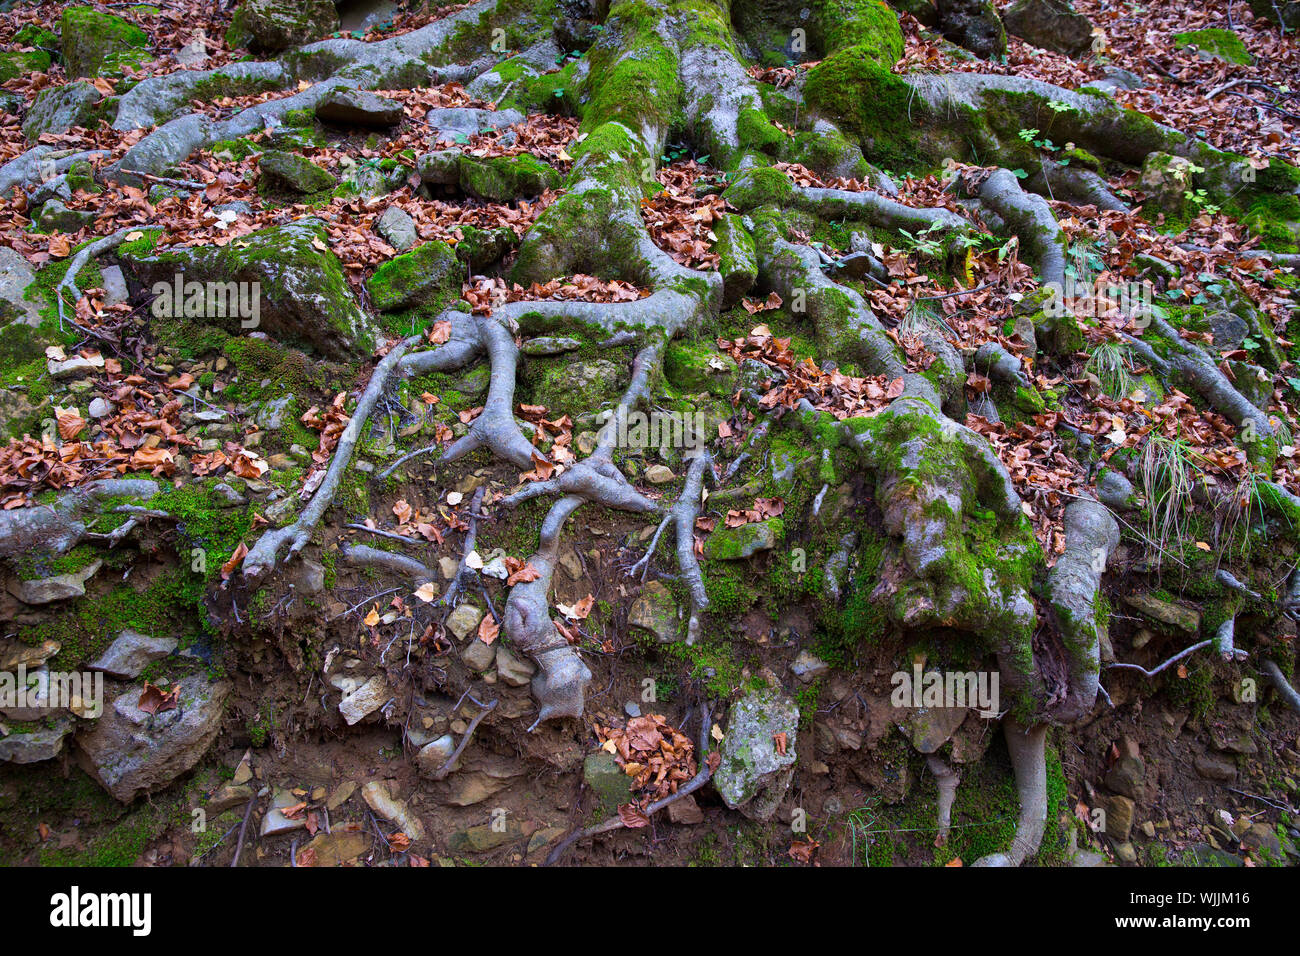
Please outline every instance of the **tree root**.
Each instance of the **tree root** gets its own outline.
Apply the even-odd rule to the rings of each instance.
[[[946,845],[951,828],[951,812],[961,777],[949,767],[936,753],[926,754],[927,766],[936,779],[938,790],[937,812],[938,828],[935,843],[936,848]]]
[[[491,368],[488,393],[482,413],[471,423],[468,433],[448,446],[439,460],[439,464],[447,464],[465,456],[480,448],[487,448],[521,469],[532,469],[534,456],[544,459],[522,434],[513,413],[517,371],[518,351],[511,334],[495,316],[479,318],[479,335],[487,351]]]
[[[1009,716],[1003,719],[1003,729],[1015,777],[1020,806],[1020,817],[1009,851],[990,854],[975,861],[972,865],[982,867],[1017,867],[1037,852],[1045,829],[1048,805],[1046,779],[1045,744],[1047,725],[1041,723],[1027,728]]]
[[[1027,260],[1036,267],[1044,282],[1063,286],[1065,279],[1065,255],[1067,240],[1048,204],[1042,197],[1022,191],[1017,179],[1008,169],[998,169],[985,178],[976,189],[975,196],[980,203],[994,213],[1019,239]]]
[[[384,551],[364,545],[344,545],[343,556],[350,565],[361,567],[377,567],[410,578],[414,588],[436,579],[435,573],[416,559],[392,552]]]
[[[446,591],[438,603],[442,606],[453,608],[457,605],[461,591],[478,576],[476,570],[468,565],[467,560],[469,554],[475,550],[478,530],[478,521],[481,515],[481,507],[486,488],[481,485],[475,492],[471,501],[469,523],[461,558],[455,575],[449,584]]]
[[[1265,658],[1261,664],[1261,669],[1269,678],[1271,682],[1282,698],[1293,710],[1300,712],[1300,694],[1288,681],[1278,665],[1273,660]]]
[[[82,485],[61,495],[55,503],[0,512],[0,559],[34,555],[55,556],[68,552],[80,542],[90,536],[82,519],[89,509],[103,501],[121,497],[129,497],[146,500],[158,495],[159,487],[155,481],[144,479],[106,479]]]

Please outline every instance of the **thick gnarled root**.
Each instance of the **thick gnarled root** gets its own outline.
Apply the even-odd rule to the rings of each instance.
[[[1039,850],[1045,828],[1048,809],[1045,751],[1047,725],[1041,723],[1027,728],[1008,716],[1003,722],[1003,729],[1013,769],[1020,806],[1020,815],[1011,845],[1007,851],[990,854],[977,860],[972,866],[989,867],[1018,867]]]

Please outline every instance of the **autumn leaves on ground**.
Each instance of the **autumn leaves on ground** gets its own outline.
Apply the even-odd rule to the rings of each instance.
[[[736,865],[1289,865],[1300,856],[1300,700],[1294,691],[1300,592],[1299,328],[1294,327],[1300,245],[1299,3],[1150,4],[1074,0],[818,0],[808,3],[642,0],[488,0],[455,6],[170,0],[156,5],[0,4],[0,832],[0,860],[13,864],[282,866],[585,863]]]

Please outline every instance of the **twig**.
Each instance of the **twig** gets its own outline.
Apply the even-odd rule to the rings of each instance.
[[[451,768],[459,758],[472,736],[477,726],[483,718],[497,707],[499,700],[494,700],[485,706],[480,704],[481,709],[468,726],[460,742],[446,762],[431,778],[435,780],[442,780],[449,773]]]
[[[1153,677],[1174,663],[1186,657],[1197,650],[1210,645],[1214,642],[1213,639],[1207,639],[1185,649],[1151,670],[1147,670],[1139,665],[1126,663],[1116,662],[1108,664],[1108,668],[1119,668],[1136,670],[1148,677]]]
[[[233,859],[230,865],[233,868],[237,867],[239,862],[246,834],[248,824],[256,799],[250,797],[241,826]]]

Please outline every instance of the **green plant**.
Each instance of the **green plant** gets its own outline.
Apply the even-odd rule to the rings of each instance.
[[[1158,549],[1155,559],[1157,569],[1170,541],[1179,541],[1186,537],[1188,506],[1192,485],[1195,479],[1190,445],[1184,438],[1170,438],[1154,433],[1149,436],[1141,454],[1139,479],[1146,502],[1148,521],[1148,540]]]
[[[1134,388],[1134,382],[1130,373],[1131,361],[1131,349],[1126,345],[1108,342],[1098,345],[1089,358],[1085,366],[1085,374],[1095,378],[1101,391],[1113,400],[1120,400],[1131,394]]]

